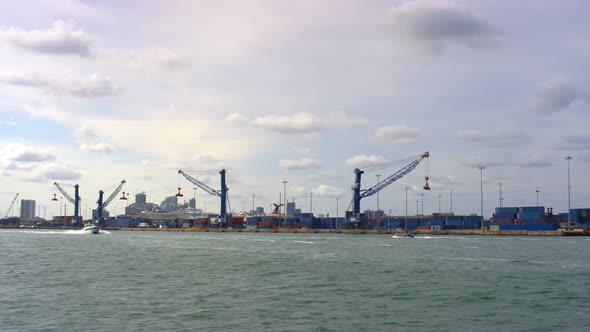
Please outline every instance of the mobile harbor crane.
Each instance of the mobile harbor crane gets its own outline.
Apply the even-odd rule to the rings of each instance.
[[[100,225],[103,221],[103,209],[107,207],[113,200],[121,190],[126,181],[123,179],[113,192],[107,199],[103,204],[103,196],[104,192],[101,190],[99,190],[99,198],[97,202],[97,218],[96,223]],[[124,195],[119,199],[123,200],[127,200],[127,199]]]
[[[360,203],[361,199],[371,196],[383,189],[404,176],[414,170],[422,160],[429,157],[429,152],[426,152],[418,156],[412,157],[412,161],[401,169],[379,182],[374,186],[368,189],[361,190],[361,177],[367,170],[375,171],[377,167],[385,166],[387,164],[375,165],[367,167],[363,170],[357,168],[354,170],[355,176],[355,182],[352,187],[353,193],[353,199],[351,203],[353,206],[353,211],[347,211],[347,227],[355,228],[364,227],[366,222],[360,212]],[[428,175],[425,176],[426,183],[423,189],[426,190],[430,190],[428,183]]]
[[[76,223],[80,222],[79,217],[79,201],[81,200],[79,196],[79,186],[77,183],[74,187],[74,198],[73,198],[56,182],[54,182],[54,184],[58,189],[63,196],[71,203],[74,204],[74,223]],[[54,198],[51,200],[57,201],[57,199],[54,194]]]
[[[177,173],[183,176],[190,182],[196,186],[200,188],[206,192],[211,195],[220,197],[220,215],[219,222],[222,224],[226,223],[226,215],[227,211],[226,204],[228,202],[228,198],[227,193],[228,189],[226,185],[226,177],[225,179],[226,170],[222,169],[219,173],[221,176],[221,189],[217,190],[213,189],[204,183],[196,179],[190,175],[179,169]],[[178,189],[178,194],[175,196],[181,197],[182,195],[180,192],[180,186]]]

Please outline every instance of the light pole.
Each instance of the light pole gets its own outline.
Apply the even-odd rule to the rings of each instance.
[[[425,215],[424,214],[423,206],[424,207],[423,201],[424,193],[421,193],[421,215]]]
[[[196,193],[197,187],[193,187],[194,193],[194,197],[193,214],[193,220],[196,219]]]
[[[252,198],[252,214],[255,214],[255,196],[253,193]]]
[[[484,217],[483,212],[483,171],[485,168],[485,166],[481,165],[479,166],[480,172],[480,188],[481,194],[480,198],[481,210],[481,217],[482,215],[481,224],[481,229],[483,229],[483,221]]]
[[[379,214],[379,189],[377,192],[377,214]],[[380,181],[380,179],[379,181],[381,175],[380,174],[376,174],[377,180],[377,185],[379,185]]]
[[[313,218],[312,202],[313,194],[312,192],[308,193],[310,194],[310,213]]]
[[[565,159],[567,160],[568,168],[568,227],[570,226],[571,218],[571,208],[570,201],[571,197],[570,192],[571,188],[570,183],[570,162],[573,158],[571,156],[567,156]]]
[[[499,207],[502,207],[502,187],[503,183],[501,182],[499,182]]]
[[[408,187],[405,187],[405,216],[407,220],[408,212]]]
[[[284,190],[283,189],[284,200],[283,215],[286,216],[287,201],[286,190],[286,184],[289,183],[285,180],[283,180]]]
[[[338,220],[339,216],[339,197],[336,197],[336,217]]]
[[[62,211],[62,201],[63,197],[60,196],[60,216],[63,216]]]
[[[416,201],[416,216],[418,216],[418,205],[419,201],[417,199]]]
[[[539,204],[539,191],[537,188],[536,193],[536,205],[538,208]]]
[[[438,195],[439,201],[439,216],[441,213],[441,195]]]
[[[453,206],[452,204],[453,200],[452,202],[453,196],[453,190],[451,187],[450,192],[450,212],[452,215],[453,211]]]

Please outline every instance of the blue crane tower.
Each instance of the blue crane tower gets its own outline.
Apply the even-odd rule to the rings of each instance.
[[[96,223],[100,225],[102,224],[103,220],[103,209],[107,207],[121,190],[126,181],[123,179],[113,192],[107,199],[103,204],[103,196],[104,192],[101,190],[99,190],[99,198],[97,202],[97,218]],[[128,199],[124,196],[119,199],[123,200],[127,200]]]
[[[382,181],[381,181],[371,188],[361,190],[361,177],[365,171],[358,168],[354,169],[355,177],[355,182],[352,187],[353,193],[353,202],[352,200],[353,208],[352,215],[349,214],[347,222],[352,227],[358,227],[359,224],[364,225],[364,220],[362,220],[360,212],[360,203],[361,199],[371,196],[383,189],[404,176],[414,170],[422,160],[429,157],[429,152],[426,152],[416,157],[408,164],[393,174],[390,175]],[[428,183],[424,188],[425,190],[429,190]],[[427,176],[425,180],[429,180]]]
[[[204,183],[196,179],[190,175],[181,170],[178,170],[178,174],[180,174],[186,178],[190,182],[196,186],[200,188],[206,192],[211,195],[220,197],[220,223],[226,223],[226,213],[227,193],[228,189],[226,185],[226,170],[222,169],[219,173],[221,176],[221,189],[217,190],[213,189]],[[180,194],[180,187],[178,196]]]
[[[74,185],[74,198],[73,198],[56,182],[54,182],[54,184],[58,189],[63,196],[71,203],[74,204],[74,223],[77,223],[81,221],[79,218],[79,210],[80,200],[81,200],[79,196],[79,186],[78,184]],[[57,198],[56,200],[55,196],[53,200],[57,201]]]

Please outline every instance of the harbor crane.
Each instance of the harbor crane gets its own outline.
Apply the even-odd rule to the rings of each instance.
[[[60,192],[70,203],[74,204],[74,223],[78,223],[80,221],[79,218],[79,201],[81,200],[79,196],[79,186],[77,183],[74,187],[74,197],[76,198],[72,198],[57,182],[54,182],[54,184]],[[55,198],[54,196],[54,200],[58,200]]]
[[[4,216],[4,218],[7,218],[15,203],[19,195],[19,193],[17,193],[11,203],[6,212]]]
[[[226,185],[226,170],[222,169],[219,173],[221,176],[221,189],[217,190],[213,189],[204,183],[196,179],[190,175],[179,169],[177,173],[181,175],[193,184],[206,192],[211,195],[220,197],[220,223],[225,223],[227,210],[226,206],[227,200],[227,193],[228,189]],[[182,195],[179,187],[179,194],[176,196]]]
[[[353,207],[352,216],[349,212],[350,217],[348,221],[349,223],[358,225],[359,222],[363,223],[360,212],[360,203],[361,199],[371,196],[383,189],[404,176],[414,170],[422,160],[429,157],[429,153],[428,151],[418,156],[413,157],[411,162],[393,174],[390,175],[382,181],[379,182],[374,186],[368,189],[361,190],[361,177],[369,167],[364,170],[357,168],[354,170],[355,176],[355,182],[352,187],[353,193],[353,199],[352,203]],[[425,176],[426,184],[423,189],[426,190],[430,190],[428,183],[428,176]],[[384,166],[385,164],[375,165],[373,166]]]
[[[103,196],[104,192],[101,190],[99,190],[99,198],[97,202],[97,224],[102,224],[103,218],[103,210],[111,203],[121,190],[126,181],[123,179],[120,183],[107,199],[103,203]],[[124,196],[119,199],[123,200],[127,200],[128,199]]]

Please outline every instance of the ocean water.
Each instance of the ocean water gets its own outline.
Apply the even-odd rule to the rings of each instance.
[[[389,235],[129,232],[113,231],[92,235],[70,230],[61,231],[0,229],[0,331],[416,331],[588,331],[590,306],[590,238],[545,237],[422,236],[413,239],[395,238]]]

